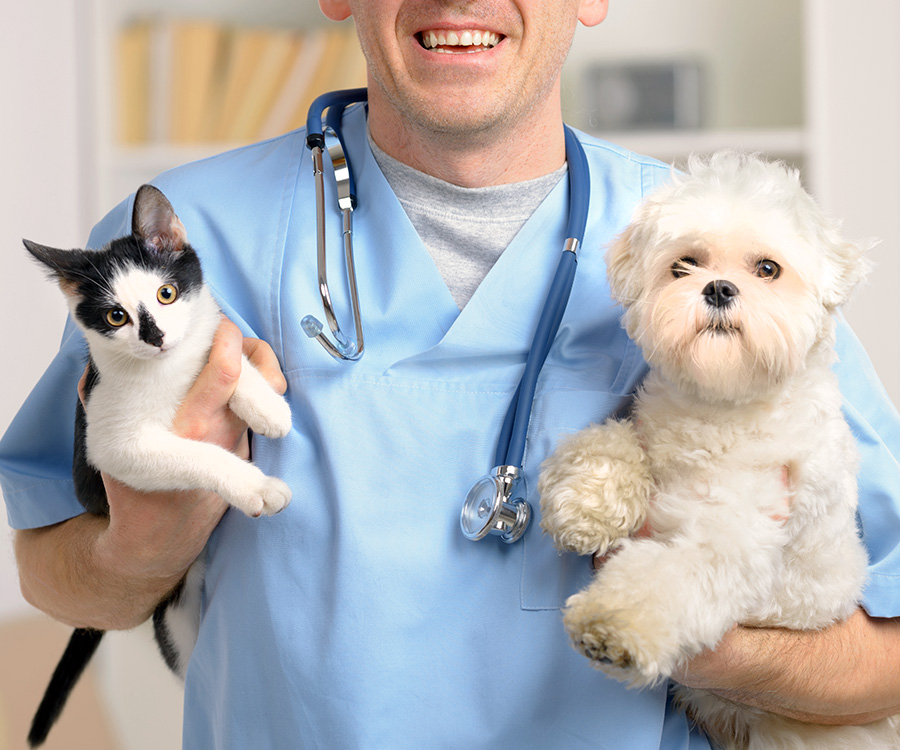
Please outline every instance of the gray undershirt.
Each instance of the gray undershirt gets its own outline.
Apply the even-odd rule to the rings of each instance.
[[[369,142],[377,162],[415,229],[429,251],[455,302],[462,309],[501,254],[566,172],[565,165],[551,174],[524,182],[479,188],[460,187],[421,172],[393,158],[380,149],[369,135]]]

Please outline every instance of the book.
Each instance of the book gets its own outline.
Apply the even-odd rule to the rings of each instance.
[[[221,77],[225,57],[223,29],[219,24],[207,21],[180,21],[172,23],[171,68],[173,72],[170,93],[170,140],[175,143],[194,143],[202,140],[204,133],[204,120],[217,84],[217,78]]]
[[[281,86],[262,121],[257,135],[261,140],[274,137],[295,128],[294,114],[297,107],[297,102],[304,98],[310,86],[317,69],[317,64],[325,49],[326,37],[324,30],[314,30],[304,35],[287,72]]]
[[[294,31],[276,30],[268,33],[266,43],[246,86],[245,93],[232,120],[220,124],[222,139],[231,142],[246,142],[256,138],[261,129],[264,119],[271,108],[278,93],[283,87],[291,66],[302,45],[302,37]]]
[[[351,87],[351,83],[346,76],[346,71],[356,69],[358,60],[357,56],[361,54],[353,27],[343,26],[327,27],[323,30],[325,36],[323,48],[306,91],[297,99],[288,129],[294,129],[305,125],[309,107],[317,96],[332,90]]]
[[[117,36],[115,82],[116,91],[115,102],[117,113],[117,136],[120,143],[127,145],[146,143],[150,137],[150,50],[152,29],[149,21],[143,20],[126,25]]]
[[[257,68],[260,64],[267,45],[269,33],[266,29],[250,28],[236,28],[231,31],[223,83],[223,90],[218,111],[212,114],[214,126],[210,139],[217,141],[225,140],[231,123],[235,120],[249,94]]]
[[[149,81],[147,103],[149,114],[149,126],[148,141],[155,143],[165,143],[170,141],[171,133],[171,88],[173,76],[173,28],[171,23],[160,19],[152,19],[149,51]]]

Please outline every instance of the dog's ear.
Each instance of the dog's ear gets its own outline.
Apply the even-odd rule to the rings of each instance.
[[[612,298],[627,308],[641,295],[641,275],[638,265],[639,253],[636,252],[636,244],[639,240],[639,232],[636,225],[632,222],[621,234],[617,236],[609,246],[606,254],[607,276]]]
[[[822,304],[831,312],[847,302],[855,289],[865,278],[873,265],[864,257],[868,251],[878,244],[878,240],[867,240],[856,243],[852,243],[843,239],[834,228],[828,228],[820,234],[818,240],[827,262],[822,281]]]
[[[864,280],[872,266],[865,256],[878,242],[871,239],[853,243],[846,239],[840,222],[829,216],[812,196],[804,189],[798,171],[786,169],[783,165],[771,164],[766,167],[771,170],[781,169],[780,179],[773,178],[773,200],[788,215],[801,238],[815,251],[821,261],[821,273],[819,281],[819,300],[830,314],[848,301],[856,287]]]
[[[621,323],[630,337],[636,338],[639,322],[635,306],[645,293],[644,284],[646,276],[644,245],[648,240],[642,224],[637,218],[609,245],[606,255],[607,277],[612,298],[624,307],[625,311]]]
[[[820,298],[823,305],[830,313],[848,301],[856,287],[864,280],[872,265],[865,255],[879,242],[871,239],[853,243],[847,240],[839,222],[828,216],[809,194],[803,193],[804,200],[799,200],[794,204],[796,224],[801,234],[820,254],[823,264],[820,286]]]

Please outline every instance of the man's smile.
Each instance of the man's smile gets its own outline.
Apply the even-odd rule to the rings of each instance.
[[[484,30],[471,29],[466,30],[431,29],[421,32],[418,36],[421,45],[426,49],[433,50],[440,53],[451,54],[472,53],[483,52],[496,46],[504,38],[499,34]]]

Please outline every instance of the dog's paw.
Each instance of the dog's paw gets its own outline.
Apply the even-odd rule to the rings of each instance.
[[[630,423],[610,420],[601,426],[594,425],[566,439],[544,463],[538,485],[541,502],[541,526],[559,549],[584,555],[605,552],[612,543],[636,531],[644,523],[652,487],[652,478],[646,456]]]
[[[617,609],[605,608],[588,589],[569,598],[564,613],[564,624],[574,648],[588,658],[592,666],[634,687],[642,687],[656,684],[666,676],[661,666],[661,660],[665,662],[664,645],[669,639],[665,628],[652,617],[635,609],[621,608]]]

